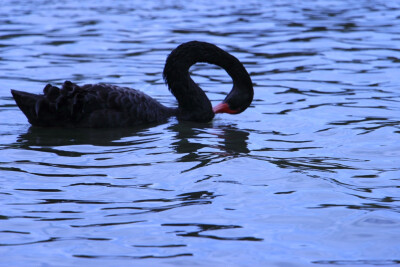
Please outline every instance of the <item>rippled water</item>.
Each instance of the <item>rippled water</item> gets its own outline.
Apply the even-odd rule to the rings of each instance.
[[[0,238],[0,266],[222,266],[319,266],[330,265],[363,266],[400,264],[400,160],[400,3],[396,1],[234,1],[19,1],[3,0],[0,9]],[[163,83],[161,72],[168,53],[179,44],[191,39],[215,43],[238,57],[250,72],[255,86],[255,100],[249,109],[237,116],[219,115],[209,124],[180,123],[173,119],[165,124],[120,130],[72,130],[31,128],[11,97],[10,88],[39,93],[47,82],[58,85],[67,79],[81,84],[104,82],[140,89],[169,106],[177,105]],[[192,75],[215,103],[223,99],[231,84],[229,76],[217,67],[200,64],[192,68]]]

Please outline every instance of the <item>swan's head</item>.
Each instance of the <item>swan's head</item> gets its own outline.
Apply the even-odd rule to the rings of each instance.
[[[221,113],[238,114],[242,112],[247,109],[250,105],[253,99],[254,95],[252,85],[251,88],[242,89],[238,89],[238,87],[234,86],[232,90],[223,101],[219,104],[213,107],[214,114],[215,113]]]

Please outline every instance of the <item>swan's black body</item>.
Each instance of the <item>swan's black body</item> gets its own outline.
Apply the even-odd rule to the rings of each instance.
[[[19,91],[12,90],[13,96],[17,104],[26,116],[31,124],[36,126],[75,127],[88,127],[92,128],[109,127],[127,127],[141,124],[166,121],[167,118],[175,114],[176,110],[165,107],[157,101],[140,91],[124,87],[120,87],[106,84],[86,84],[81,87],[66,80],[60,89],[49,84],[44,89],[44,95],[37,95]]]
[[[192,41],[181,45],[171,52],[167,59],[163,74],[165,80],[170,90],[178,100],[179,108],[172,108],[166,107],[154,99],[140,91],[124,87],[120,87],[106,84],[88,84],[80,86],[67,81],[60,88],[47,84],[43,91],[44,95],[37,95],[12,89],[12,94],[17,104],[26,116],[31,124],[36,126],[75,127],[127,127],[142,124],[166,121],[170,116],[175,116],[180,120],[186,120],[202,122],[207,122],[213,119],[215,112],[239,113],[245,110],[250,104],[253,98],[253,89],[251,80],[249,75],[238,59],[214,45],[202,42]],[[205,62],[217,65],[225,69],[232,78],[233,82],[233,88],[224,101],[224,108],[228,110],[213,110],[210,101],[202,90],[189,76],[189,67],[198,62]]]

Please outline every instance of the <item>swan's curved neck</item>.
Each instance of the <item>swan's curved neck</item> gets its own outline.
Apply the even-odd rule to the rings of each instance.
[[[167,59],[163,74],[165,80],[170,90],[176,98],[179,105],[177,114],[178,118],[183,120],[210,121],[214,116],[211,104],[208,98],[198,85],[192,80],[189,74],[190,67],[196,63],[201,62],[205,62],[219,66],[225,70],[231,77],[233,81],[233,88],[230,94],[245,93],[251,89],[251,100],[252,98],[252,82],[244,66],[240,63],[238,59],[214,45],[202,42],[192,41],[181,45],[171,52]]]

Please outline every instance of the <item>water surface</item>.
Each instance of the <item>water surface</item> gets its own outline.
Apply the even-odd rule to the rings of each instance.
[[[400,64],[400,4],[395,1],[212,1],[19,1],[3,0],[0,13],[0,238],[1,266],[200,266],[363,266],[400,264],[400,166]],[[212,42],[238,57],[247,68],[254,82],[255,100],[249,109],[237,116],[219,115],[210,123],[181,123],[173,119],[164,124],[126,129],[44,129],[31,127],[10,96],[10,88],[39,93],[48,82],[59,86],[66,79],[80,84],[103,82],[140,89],[166,105],[175,106],[176,102],[163,83],[162,71],[166,56],[179,44],[191,40]],[[231,88],[231,79],[222,69],[199,63],[192,68],[192,76],[216,105]]]

